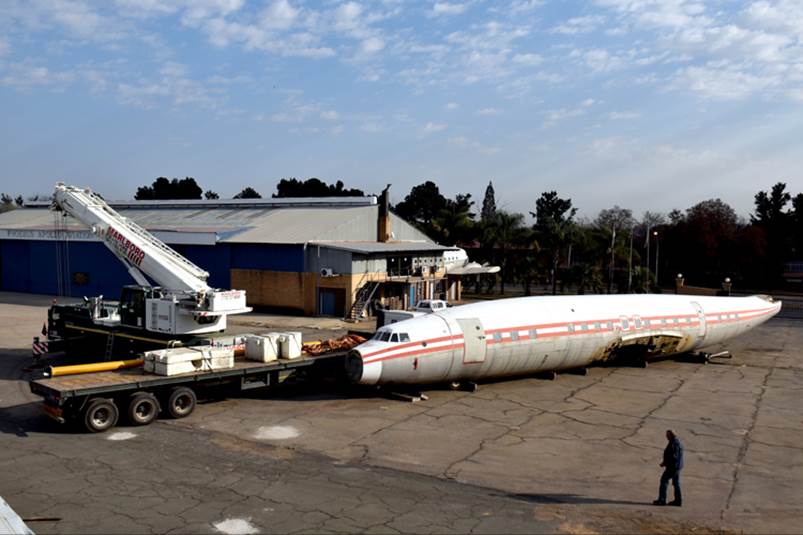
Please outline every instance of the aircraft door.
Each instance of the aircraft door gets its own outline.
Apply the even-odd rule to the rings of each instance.
[[[463,333],[464,343],[463,363],[480,363],[485,361],[487,345],[485,332],[481,322],[478,318],[468,318],[464,319],[455,319]]]
[[[699,323],[698,328],[698,340],[702,340],[705,338],[707,331],[706,319],[704,311],[700,304],[696,302],[691,302],[692,306],[694,307],[697,314]]]

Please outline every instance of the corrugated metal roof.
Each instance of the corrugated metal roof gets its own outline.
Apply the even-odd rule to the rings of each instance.
[[[379,207],[375,205],[362,206],[255,208],[152,208],[122,209],[118,212],[152,232],[215,233],[219,242],[242,243],[303,243],[311,241],[375,241],[377,234],[377,220]],[[57,213],[44,208],[23,208],[0,214],[0,230],[56,230]],[[395,240],[433,242],[427,236],[395,214],[391,214],[393,236]],[[87,231],[89,227],[70,217],[65,217],[64,222],[69,231]]]
[[[449,247],[429,242],[411,241],[402,241],[380,242],[339,241],[337,242],[314,242],[309,245],[313,246],[318,245],[332,249],[342,250],[364,254],[403,252],[441,252],[449,250],[456,250],[458,247]]]
[[[200,199],[150,200],[106,200],[107,204],[116,209],[147,209],[153,207],[162,209],[167,208],[196,208],[203,209],[226,208],[271,208],[312,206],[319,207],[368,206],[377,204],[377,196],[370,195],[362,197],[319,197],[285,198],[245,199],[224,199],[204,200]],[[39,208],[46,208],[51,205],[51,201],[28,201],[25,206]]]

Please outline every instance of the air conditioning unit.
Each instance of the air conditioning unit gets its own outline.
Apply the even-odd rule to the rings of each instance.
[[[324,277],[334,277],[335,273],[333,269],[331,268],[322,268],[321,271],[321,276]]]

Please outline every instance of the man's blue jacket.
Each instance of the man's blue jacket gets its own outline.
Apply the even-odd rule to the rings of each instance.
[[[677,437],[673,437],[668,443],[663,454],[663,463],[666,470],[670,472],[676,472],[681,470],[684,465],[684,455],[682,443],[680,441]]]

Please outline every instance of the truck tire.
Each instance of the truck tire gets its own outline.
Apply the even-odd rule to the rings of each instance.
[[[189,416],[194,410],[197,400],[196,396],[193,390],[187,387],[177,387],[171,390],[167,403],[167,409],[171,417],[178,419]]]
[[[89,401],[83,412],[83,419],[84,428],[90,432],[97,433],[104,432],[113,427],[118,422],[119,412],[113,401],[109,399],[97,398]]]
[[[147,425],[153,422],[159,414],[159,405],[157,399],[153,394],[145,392],[138,392],[131,395],[128,405],[127,412],[128,421],[132,424],[138,426]]]

